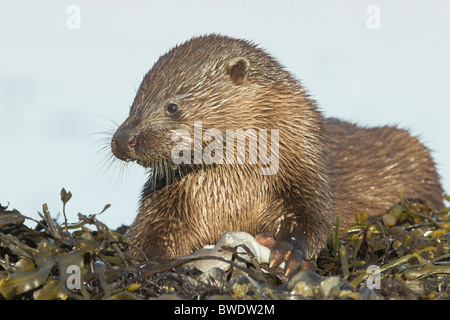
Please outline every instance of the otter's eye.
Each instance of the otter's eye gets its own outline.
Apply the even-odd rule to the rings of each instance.
[[[173,103],[172,103],[167,106],[167,113],[171,115],[175,114],[178,110],[178,108],[179,108],[177,104]]]

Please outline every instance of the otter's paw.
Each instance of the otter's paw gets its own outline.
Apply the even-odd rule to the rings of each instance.
[[[300,250],[295,248],[291,243],[287,242],[278,242],[272,233],[263,233],[255,236],[255,240],[260,244],[270,249],[269,267],[275,267],[280,266],[284,261],[284,268],[285,276],[289,276],[293,274],[296,270],[308,270],[315,271],[316,267],[315,261],[311,260],[305,260],[305,254]]]

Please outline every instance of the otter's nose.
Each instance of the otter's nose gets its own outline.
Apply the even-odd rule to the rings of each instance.
[[[138,142],[138,136],[136,130],[131,129],[127,128],[119,128],[114,135],[111,144],[112,150],[113,148],[113,153],[116,151],[125,155],[130,156],[134,153],[134,149]]]

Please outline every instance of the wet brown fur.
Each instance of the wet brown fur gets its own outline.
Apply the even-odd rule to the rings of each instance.
[[[306,253],[307,259],[314,259],[325,245],[334,219],[332,214],[339,214],[347,224],[356,211],[366,211],[372,215],[380,214],[398,200],[397,192],[403,189],[405,196],[422,198],[434,207],[442,206],[442,191],[434,165],[427,149],[407,132],[393,127],[365,128],[334,119],[325,119],[299,82],[290,75],[279,63],[257,46],[250,42],[217,35],[209,35],[192,39],[174,48],[160,58],[144,78],[132,106],[129,116],[116,132],[111,144],[113,152],[121,160],[134,161],[151,168],[152,172],[143,190],[139,212],[130,229],[131,240],[153,257],[172,257],[188,254],[208,244],[214,244],[227,231],[245,231],[253,235],[268,231],[274,232],[279,240],[292,242]],[[215,128],[224,133],[226,129],[279,129],[279,169],[276,175],[260,175],[261,164],[182,165],[174,170],[170,163],[171,151],[177,142],[171,140],[172,130],[184,128],[193,134],[193,121],[202,121],[203,130]],[[180,108],[175,115],[167,114],[167,105],[175,102]]]

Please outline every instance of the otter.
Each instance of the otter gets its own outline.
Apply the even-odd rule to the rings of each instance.
[[[129,229],[130,241],[152,257],[177,257],[189,254],[207,245],[216,243],[223,234],[230,231],[244,231],[252,235],[259,235],[262,244],[272,234],[276,240],[267,245],[283,256],[278,260],[314,261],[327,242],[335,216],[340,214],[342,225],[348,225],[356,212],[366,212],[370,215],[381,215],[398,200],[398,191],[402,189],[404,197],[420,198],[436,208],[443,207],[442,190],[434,163],[427,148],[405,130],[392,127],[365,128],[333,118],[325,118],[305,89],[280,63],[253,42],[215,34],[193,38],[163,54],[144,77],[133,102],[128,117],[115,132],[111,144],[113,155],[124,161],[134,161],[149,169],[149,178],[143,188],[138,215]],[[213,143],[221,144],[236,156],[237,145],[216,135],[206,140],[208,129],[224,134],[229,130],[250,133],[267,132],[272,139],[270,147],[266,147],[267,154],[277,155],[276,169],[270,174],[264,174],[261,169],[267,167],[267,157],[248,161],[255,152],[249,147],[252,137],[249,133],[245,138],[244,161],[208,161],[219,154],[220,148],[193,162],[197,150],[204,150]],[[174,150],[179,150],[181,140],[185,141],[186,161],[174,163]],[[183,140],[178,132],[184,132],[191,137],[200,132],[204,138],[197,144],[194,139]],[[201,123],[200,130],[195,124]]]

